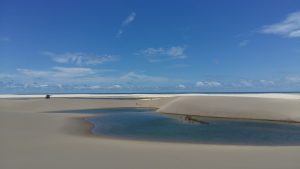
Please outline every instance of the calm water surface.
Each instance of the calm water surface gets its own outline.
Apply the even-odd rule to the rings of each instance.
[[[92,113],[99,114],[99,116],[89,118],[88,121],[94,124],[92,131],[93,134],[106,137],[111,137],[123,139],[145,140],[152,141],[184,142],[195,143],[220,144],[237,144],[260,145],[300,145],[300,124],[294,123],[279,123],[263,121],[251,121],[210,118],[192,117],[192,120],[186,120],[185,116],[169,115],[158,113],[153,109],[139,108],[114,108],[112,109],[102,109],[79,111],[82,113]]]

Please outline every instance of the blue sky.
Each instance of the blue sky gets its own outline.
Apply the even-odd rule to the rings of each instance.
[[[1,0],[0,5],[0,93],[65,92],[166,92],[232,92],[271,91],[300,91],[300,1],[294,0],[266,0],[248,1],[234,0],[229,2],[224,0],[190,1],[98,1],[68,0],[62,1],[54,0],[50,1],[42,0]]]

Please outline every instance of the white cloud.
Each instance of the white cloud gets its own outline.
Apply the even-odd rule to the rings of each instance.
[[[215,81],[199,81],[197,82],[196,83],[196,87],[220,87],[223,85],[219,82]]]
[[[79,85],[81,84],[78,85],[70,86],[71,89],[82,90],[107,90],[107,89],[110,90],[121,89],[123,88],[122,85],[115,84],[113,85],[108,86],[92,85],[81,85],[83,84]]]
[[[140,81],[145,82],[165,82],[169,79],[163,77],[153,76],[146,75],[142,74],[138,74],[134,72],[130,72],[120,77],[120,80],[128,82]]]
[[[120,37],[123,33],[124,32],[123,29],[135,20],[136,14],[137,13],[133,12],[128,16],[126,17],[124,21],[123,21],[121,26],[117,33],[116,37]]]
[[[115,84],[117,85],[113,85],[108,88],[110,89],[121,89],[123,87],[121,85]]]
[[[20,88],[24,88],[24,85],[15,83],[13,82],[1,82],[0,80],[0,85],[1,85],[0,89],[13,89]]]
[[[3,79],[10,78],[12,78],[16,75],[4,73],[0,73],[0,80]]]
[[[26,84],[25,83],[24,88],[46,88],[50,86],[47,84],[43,84],[33,83],[31,84]]]
[[[129,24],[135,20],[136,14],[137,13],[133,12],[128,16],[127,17],[124,21],[123,20],[122,26],[125,26]]]
[[[98,85],[91,85],[93,86],[89,86],[88,89],[99,89],[104,88]]]
[[[37,78],[42,77],[46,77],[50,75],[51,73],[52,72],[48,71],[34,70],[28,69],[17,69],[17,71],[26,76]]]
[[[168,59],[182,59],[186,58],[186,56],[185,52],[186,48],[181,46],[172,46],[174,47],[166,48],[148,48],[140,51],[138,54],[143,55],[145,55],[150,62],[157,62],[162,61]]]
[[[253,83],[249,81],[245,80],[241,80],[243,81],[240,81],[241,86],[248,87],[252,87],[253,85]]]
[[[101,64],[107,62],[115,61],[116,60],[114,56],[110,55],[101,55],[103,56],[96,55],[91,55],[84,53],[77,52],[75,53],[71,53],[69,52],[61,54],[57,54],[50,52],[42,52],[42,54],[46,55],[51,57],[55,62],[63,64],[67,64],[86,65],[92,65]]]
[[[69,68],[71,67],[55,67],[53,68],[54,72],[54,76],[61,77],[72,77],[85,76],[90,75],[96,73],[90,68],[73,67]]]
[[[259,80],[259,83],[265,86],[271,86],[275,85],[275,82],[270,80]]]
[[[291,84],[300,84],[300,76],[298,76],[292,75],[294,76],[289,76],[285,77],[285,79],[286,83]]]
[[[54,67],[45,70],[17,69],[17,73],[11,74],[0,73],[0,92],[6,90],[18,90],[22,91],[22,89],[31,90],[51,90],[55,91],[70,90],[92,90],[94,91],[119,89],[126,90],[128,89],[133,90],[163,90],[173,88],[185,90],[186,89],[196,89],[196,87],[203,88],[211,88],[211,89],[220,87],[224,88],[251,89],[296,89],[300,87],[300,75],[288,75],[271,79],[253,79],[249,80],[249,79],[234,80],[230,82],[225,82],[209,80],[205,80],[196,82],[195,85],[190,85],[191,81],[186,81],[178,79],[173,79],[165,77],[149,75],[135,72],[130,72],[123,74],[105,74],[97,69],[93,69],[84,67]],[[187,86],[183,84],[190,84]]]
[[[70,78],[75,77],[85,76],[93,74],[95,72],[91,69],[89,68],[67,67],[53,67],[52,70],[44,70],[46,71],[40,70],[22,69],[17,69],[18,72],[26,76],[34,78],[42,78],[49,79],[59,77],[61,78],[68,77]]]
[[[185,53],[184,55],[185,48],[183,47],[178,46],[176,47],[172,47],[167,50],[166,49],[166,54],[172,57],[173,58],[178,59],[182,59],[186,57]]]
[[[300,12],[297,12],[289,14],[283,21],[273,24],[264,26],[261,30],[262,33],[271,34],[281,35],[286,37],[295,38],[299,38],[300,36]]]
[[[165,49],[161,48],[148,48],[141,51],[141,52],[146,55],[159,55],[166,54]]]
[[[181,84],[179,84],[178,86],[177,84],[177,88],[181,89],[185,89],[187,87],[185,85]]]
[[[57,83],[54,85],[60,89],[64,88],[63,87],[63,85],[58,83]]]
[[[13,76],[7,80],[7,75],[0,76],[0,80],[8,82],[13,80],[14,81],[19,82],[23,84],[28,83],[35,83],[33,82],[43,83],[55,85],[56,88],[61,88],[67,84],[70,85],[78,85],[82,86],[82,84],[86,84],[91,87],[88,89],[93,89],[102,88],[98,85],[108,85],[115,84],[122,85],[120,84],[133,85],[146,85],[162,84],[160,85],[166,84],[170,82],[179,83],[183,81],[175,79],[170,79],[163,77],[157,76],[153,76],[131,72],[121,75],[105,75],[106,72],[101,70],[81,67],[52,67],[51,69],[45,70],[21,69],[17,69],[17,73]],[[84,88],[87,89],[87,87]]]
[[[252,81],[246,80],[241,80],[238,82],[233,82],[232,85],[234,87],[253,87],[254,85]]]

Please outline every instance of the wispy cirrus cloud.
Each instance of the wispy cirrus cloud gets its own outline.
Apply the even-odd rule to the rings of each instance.
[[[17,69],[18,72],[28,77],[37,78],[44,78],[48,79],[55,78],[70,78],[84,76],[90,75],[96,73],[90,68],[72,67],[54,67],[50,70],[41,70],[23,69]]]
[[[52,69],[56,72],[56,76],[61,77],[72,77],[85,76],[90,75],[95,73],[95,71],[90,68],[74,67],[55,67]]]
[[[5,79],[5,77],[9,77],[11,79],[22,81],[28,81],[32,82],[36,81],[43,82],[47,82],[65,84],[70,84],[70,83],[75,85],[84,83],[89,84],[136,84],[153,83],[151,84],[160,83],[166,83],[172,81],[176,81],[173,79],[169,79],[165,77],[158,76],[154,76],[133,72],[129,72],[124,74],[118,75],[112,75],[104,74],[108,72],[97,69],[88,68],[80,67],[52,67],[51,69],[45,70],[21,69],[17,69],[17,73],[13,76],[9,76],[5,74],[5,76],[0,76],[0,80]]]
[[[277,84],[272,80],[267,80],[261,79],[263,80],[259,80],[259,83],[265,86],[273,86]]]
[[[123,87],[120,85],[116,84],[111,86],[107,87],[110,89],[121,89]]]
[[[292,38],[300,38],[300,11],[292,13],[291,13],[287,15],[287,16],[283,21],[269,25],[264,25],[260,32],[262,33],[269,34],[281,35],[282,36]]]
[[[54,61],[61,64],[67,64],[86,65],[92,65],[101,64],[107,62],[115,61],[116,60],[115,56],[111,55],[95,55],[78,52],[72,53],[70,52],[59,54],[51,52],[42,52],[43,55],[50,56],[52,59]]]
[[[294,84],[295,86],[295,84],[300,85],[300,75],[290,75],[286,77],[285,78],[286,83],[290,84]]]
[[[18,68],[17,71],[21,74],[29,77],[36,78],[40,78],[49,76],[51,73],[50,71],[36,70],[28,69]]]
[[[125,74],[120,77],[120,80],[126,82],[166,82],[170,79],[164,77],[156,76],[152,76],[143,74],[139,74],[134,72],[129,72]]]
[[[124,31],[123,30],[123,29],[134,21],[136,17],[136,13],[135,12],[131,12],[133,13],[130,13],[130,15],[128,15],[122,23],[122,24],[117,33],[116,36],[118,38],[122,35]]]
[[[281,78],[277,79],[271,79],[273,80],[267,79],[263,79],[257,80],[259,79],[253,80],[245,80],[245,79],[234,82],[230,84],[230,86],[238,88],[251,88],[268,87],[282,86],[285,85],[288,81],[284,78]]]
[[[158,62],[166,60],[175,59],[183,59],[187,57],[185,53],[186,47],[180,46],[171,46],[173,47],[165,48],[147,48],[142,50],[138,52],[139,55],[143,55],[147,58],[149,62]]]
[[[133,12],[128,16],[127,17],[124,21],[123,20],[122,26],[126,26],[127,25],[134,21],[135,17],[136,17],[136,13],[134,12]]]
[[[231,83],[231,86],[234,87],[241,88],[242,87],[246,87],[246,88],[258,86],[257,84],[256,86],[253,80],[242,80],[235,82]]]
[[[182,84],[180,84],[176,86],[176,88],[181,89],[186,89],[186,85]]]
[[[222,83],[217,81],[199,81],[195,83],[196,87],[221,87],[222,85]]]

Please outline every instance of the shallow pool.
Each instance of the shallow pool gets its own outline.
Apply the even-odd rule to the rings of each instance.
[[[296,123],[287,123],[263,121],[254,121],[222,119],[216,118],[190,117],[175,115],[169,115],[158,113],[154,109],[138,108],[114,108],[108,109],[84,110],[79,112],[84,113],[94,113],[100,115],[89,118],[87,120],[95,125],[92,131],[93,134],[106,137],[110,137],[124,139],[144,140],[153,141],[183,142],[196,143],[219,144],[236,144],[259,145],[300,145],[300,124]]]

